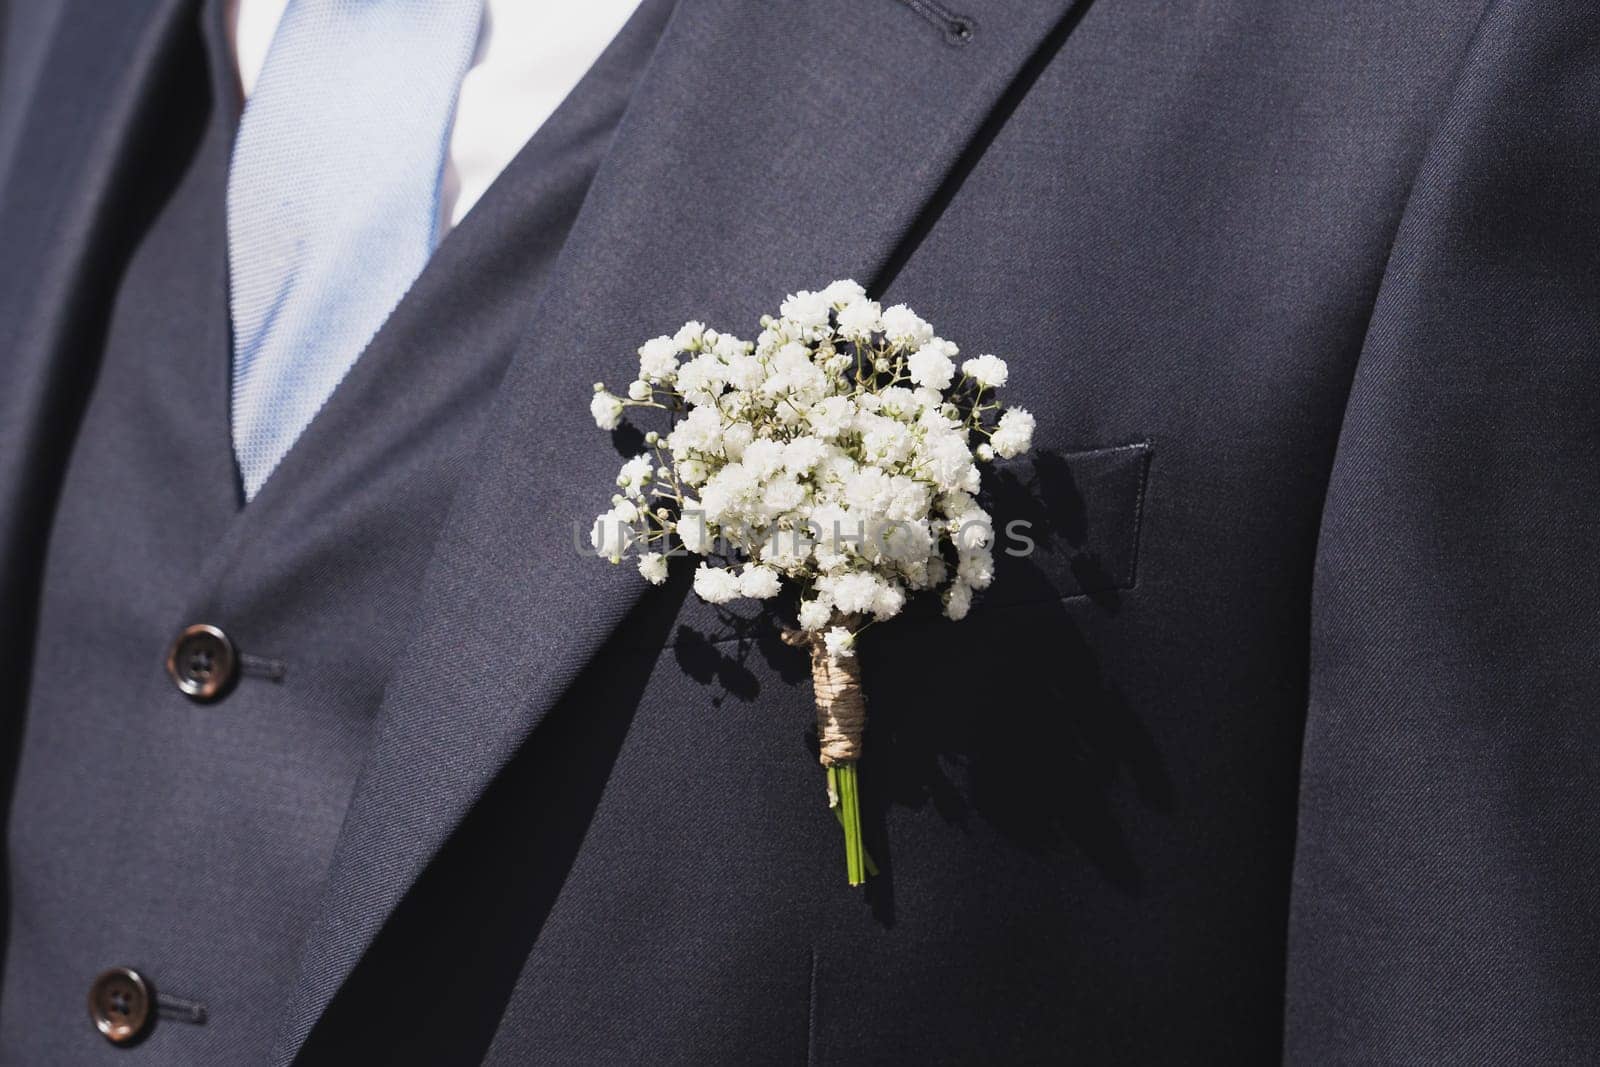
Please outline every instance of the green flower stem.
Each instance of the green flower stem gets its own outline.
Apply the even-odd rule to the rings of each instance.
[[[869,853],[863,847],[862,856],[864,861],[866,873],[869,877],[876,877],[880,871]],[[836,805],[834,809],[839,822],[842,828],[844,825],[844,817],[842,812]]]
[[[865,853],[862,834],[856,764],[851,762],[830,765],[827,769],[830,799],[844,832],[848,884],[855,886],[863,884],[869,874],[876,874],[876,868]]]

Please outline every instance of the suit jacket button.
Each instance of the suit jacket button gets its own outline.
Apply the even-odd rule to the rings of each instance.
[[[199,702],[207,702],[220,698],[236,678],[238,659],[234,645],[221,629],[207,624],[195,624],[184,629],[171,646],[166,663],[167,670],[180,692]]]
[[[126,1045],[132,1043],[141,1035],[151,1015],[152,995],[146,980],[134,969],[118,967],[105,971],[94,980],[89,993],[90,1016],[99,1032],[113,1045]]]

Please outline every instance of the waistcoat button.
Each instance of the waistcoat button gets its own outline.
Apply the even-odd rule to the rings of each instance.
[[[167,670],[180,692],[199,702],[211,701],[221,697],[236,678],[238,658],[232,642],[218,627],[197,623],[186,628],[173,643],[166,662]]]
[[[127,1045],[140,1036],[150,1016],[152,1006],[150,989],[144,978],[135,970],[120,967],[105,971],[96,978],[90,988],[89,999],[90,1016],[99,1032],[113,1045]]]

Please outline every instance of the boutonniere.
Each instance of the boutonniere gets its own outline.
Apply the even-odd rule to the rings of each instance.
[[[957,363],[959,349],[903,304],[884,309],[852,281],[837,281],[818,292],[799,291],[782,303],[778,317],[764,316],[755,343],[692,322],[639,348],[640,372],[621,397],[597,383],[590,410],[601,429],[615,429],[627,408],[659,409],[670,426],[644,435],[649,450],[622,465],[610,509],[595,520],[591,537],[597,552],[615,562],[634,555],[644,580],[664,583],[671,555],[698,556],[692,587],[708,603],[777,596],[787,583],[799,592],[798,627],[784,630],[784,642],[809,652],[827,800],[844,828],[848,884],[859,886],[874,869],[862,843],[857,767],[867,713],[855,643],[862,630],[900,615],[909,595],[938,593],[948,618],[959,621],[993,577],[993,521],[977,502],[979,464],[1020,454],[1030,446],[1035,420],[1024,408],[1003,408],[996,397],[1008,376],[1005,361],[986,354]]]

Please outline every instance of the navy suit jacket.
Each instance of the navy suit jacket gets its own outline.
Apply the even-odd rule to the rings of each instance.
[[[1593,1062],[1600,1054],[1596,825],[1600,818],[1595,522],[1600,510],[1600,24],[1575,0],[1093,0],[680,0],[627,111],[504,381],[429,568],[409,650],[396,664],[282,1019],[276,1062],[479,1062]],[[604,506],[618,457],[586,413],[590,382],[626,382],[637,343],[693,316],[738,332],[790,291],[842,276],[915,308],[963,345],[1011,360],[1011,396],[1037,413],[1036,455],[994,479],[996,514],[1034,520],[1039,552],[1011,562],[965,623],[907,618],[865,644],[872,723],[865,769],[870,844],[884,871],[863,896],[842,885],[838,829],[821,806],[805,668],[758,617],[731,615],[571,552],[572,528]],[[183,0],[66,0],[8,9],[0,78],[0,704],[21,708],[44,533],[93,358],[76,339],[94,314],[122,191],[139,182],[147,94],[187,7]]]

